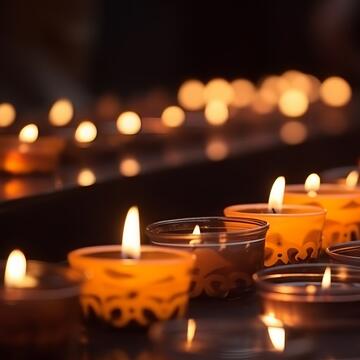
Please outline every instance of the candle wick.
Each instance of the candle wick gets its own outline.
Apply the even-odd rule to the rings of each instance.
[[[272,210],[272,213],[276,214],[276,212],[275,208],[270,209]]]

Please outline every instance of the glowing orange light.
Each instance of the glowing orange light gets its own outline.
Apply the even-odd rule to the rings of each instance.
[[[134,112],[130,111],[128,111],[121,114],[120,115],[117,120],[116,125],[119,132],[126,135],[133,135],[138,133],[141,129],[141,120],[138,114]]]
[[[271,342],[273,346],[276,351],[283,352],[285,348],[286,340],[286,335],[285,330],[282,323],[279,319],[275,318],[274,314],[270,313],[261,317],[261,319],[263,322],[267,327],[269,337]]]
[[[305,191],[307,191],[309,197],[316,197],[317,195],[318,190],[320,189],[320,185],[321,181],[319,175],[315,173],[311,173],[307,178],[304,185]]]
[[[233,101],[234,97],[234,90],[229,82],[224,79],[220,78],[216,78],[208,82],[205,87],[204,94],[205,102],[215,101],[219,101],[224,103],[228,105]]]
[[[275,210],[276,212],[280,212],[282,209],[283,205],[283,201],[285,189],[285,177],[281,176],[280,176],[274,182],[270,192],[268,203],[268,210],[271,211]]]
[[[57,101],[56,101],[51,108],[49,114],[49,120],[52,125],[57,126],[64,126],[68,124],[72,119],[74,114],[74,109],[72,104],[70,100],[66,99],[61,99]]]
[[[334,76],[328,78],[321,84],[320,91],[320,96],[323,102],[329,106],[338,107],[346,105],[350,100],[352,95],[352,91],[350,86],[348,82],[344,79],[340,77]]]
[[[16,113],[15,109],[13,105],[9,103],[3,103],[1,104],[0,105],[0,127],[5,127],[9,126],[14,122],[16,117]]]
[[[303,115],[307,111],[309,104],[308,98],[304,92],[300,90],[296,89],[289,89],[284,92],[281,96],[279,100],[279,104],[278,104],[280,112],[286,116],[291,117],[298,117]]]
[[[302,123],[298,121],[289,121],[285,123],[281,126],[280,132],[280,136],[283,142],[290,145],[294,145],[299,144],[305,141],[307,137],[308,133],[306,126]]]
[[[188,319],[187,327],[187,331],[186,346],[187,350],[190,350],[192,346],[195,337],[196,331],[196,321],[193,319]]]
[[[124,227],[122,241],[122,255],[124,258],[139,259],[141,255],[140,233],[139,214],[138,207],[134,206],[129,209],[126,217]]]
[[[228,156],[229,152],[229,148],[227,144],[224,140],[220,139],[211,139],[207,144],[205,149],[206,155],[210,160],[215,161],[220,161],[224,159]]]
[[[346,178],[346,186],[351,189],[353,189],[357,186],[359,178],[359,172],[355,170],[354,170],[350,172]]]
[[[325,269],[321,284],[321,288],[323,289],[327,289],[331,287],[331,269],[330,267],[326,267],[326,269]]]
[[[217,126],[223,125],[228,120],[229,114],[228,108],[226,104],[223,102],[218,100],[215,100],[208,102],[205,108],[205,117],[208,122],[212,125]]]
[[[141,170],[141,166],[137,159],[130,157],[124,159],[120,161],[119,167],[119,171],[122,175],[127,177],[131,177],[135,176],[139,174]]]
[[[184,123],[185,119],[185,113],[180,107],[176,106],[168,106],[163,112],[161,116],[162,121],[165,126],[172,127],[178,127],[182,125]]]
[[[89,186],[93,185],[96,181],[96,177],[94,173],[89,169],[85,168],[80,171],[77,177],[77,183],[81,186]]]
[[[197,80],[188,80],[181,85],[178,92],[178,101],[180,105],[184,108],[188,110],[199,110],[203,108],[205,104],[204,91],[205,87],[203,83]]]
[[[28,143],[32,143],[36,141],[38,137],[38,127],[34,124],[28,124],[20,130],[19,135],[19,141],[21,142]]]
[[[75,140],[80,143],[89,143],[95,140],[95,139],[97,135],[97,129],[95,125],[90,121],[84,121],[80,123],[76,129],[75,134]]]
[[[200,226],[198,225],[196,225],[193,230],[192,235],[200,235],[201,233]],[[200,244],[201,242],[201,240],[199,239],[192,239],[194,240],[190,240],[189,244],[192,245]]]
[[[244,79],[235,79],[237,80],[232,81],[231,85],[233,89],[234,93],[233,102],[232,100],[232,105],[238,107],[238,108],[242,108],[247,106],[250,105],[256,93],[256,91],[255,87],[251,81]]]
[[[252,110],[258,114],[263,115],[267,114],[273,111],[274,109],[274,104],[268,102],[265,96],[265,98],[263,97],[265,92],[258,91],[254,97],[252,102],[251,105]]]

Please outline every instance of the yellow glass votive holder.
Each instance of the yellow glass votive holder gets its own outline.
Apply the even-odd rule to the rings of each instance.
[[[321,245],[322,230],[324,225],[326,211],[320,207],[301,205],[284,205],[281,211],[274,213],[268,210],[268,204],[242,204],[230,206],[224,209],[225,216],[230,217],[247,217],[259,219],[268,222],[270,226],[266,236],[265,249],[265,266],[270,266],[296,263],[306,261],[314,260],[318,258]]]
[[[86,281],[82,288],[81,301],[85,318],[91,318],[93,314],[97,319],[114,327],[135,326],[148,326],[155,321],[183,317],[187,309],[191,276],[195,260],[193,255],[185,252],[171,249],[163,249],[151,246],[142,246],[140,259],[121,259],[121,246],[115,245],[82,248],[68,253],[68,259],[71,266],[85,273]]]
[[[342,185],[334,184],[321,184],[320,189],[315,193],[309,196],[303,185],[291,185],[286,187],[284,203],[289,204],[305,204],[309,205],[320,206],[326,209],[327,213],[325,225],[323,232],[322,248],[325,249],[330,246],[336,244],[360,239],[360,189],[350,189]]]

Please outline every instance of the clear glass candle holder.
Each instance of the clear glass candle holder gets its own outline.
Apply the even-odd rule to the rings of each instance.
[[[360,240],[354,241],[334,245],[325,249],[326,253],[333,262],[342,264],[346,264],[356,266],[360,266]]]
[[[147,227],[146,232],[152,243],[159,246],[181,249],[196,254],[195,270],[192,281],[191,296],[196,297],[203,295],[221,298],[238,296],[242,292],[250,289],[253,284],[252,275],[263,267],[265,237],[268,227],[267,222],[261,220],[241,218],[236,219],[221,217],[201,217],[197,218],[187,218],[156,222]],[[197,224],[200,229],[200,234],[192,234]]]
[[[359,327],[360,322],[360,268],[345,265],[326,263],[319,263],[315,264],[301,264],[280,266],[262,270],[253,276],[262,300],[263,314],[271,314],[285,325],[293,328],[324,329],[347,327]],[[327,289],[321,286],[326,267],[331,270],[331,284]]]

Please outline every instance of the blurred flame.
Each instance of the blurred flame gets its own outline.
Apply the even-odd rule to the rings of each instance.
[[[228,105],[233,101],[234,97],[234,90],[230,83],[224,79],[220,78],[215,78],[217,79],[213,79],[206,84],[204,92],[204,98],[206,103],[216,100],[222,102]]]
[[[22,142],[28,143],[32,143],[36,141],[38,137],[38,127],[34,124],[28,124],[20,130],[19,137],[19,141]]]
[[[315,173],[311,173],[307,178],[304,185],[305,189],[310,197],[314,197],[317,195],[317,191],[320,189],[320,185],[321,181],[319,175]]]
[[[127,111],[120,114],[116,122],[116,125],[119,132],[126,135],[133,135],[138,133],[141,129],[141,121],[140,116],[136,113],[131,111]]]
[[[139,174],[141,170],[141,166],[137,159],[130,157],[124,159],[120,161],[119,167],[119,171],[122,175],[127,177],[131,177],[135,176]]]
[[[178,101],[181,106],[188,110],[199,110],[203,108],[205,104],[204,95],[204,91],[205,87],[203,83],[197,80],[188,80],[183,83],[180,87],[178,93]]]
[[[5,127],[9,126],[15,121],[16,115],[16,111],[13,105],[9,103],[4,103],[0,104],[0,127]]]
[[[327,289],[331,287],[331,269],[330,267],[326,267],[326,269],[325,269],[321,284],[321,288],[323,289]]]
[[[281,176],[277,178],[273,184],[269,197],[268,206],[268,210],[271,211],[275,210],[276,212],[280,212],[282,209],[283,205],[283,201],[285,189],[285,177]]]
[[[268,331],[269,337],[273,346],[276,351],[283,352],[285,348],[286,339],[286,335],[284,327],[283,329],[283,324],[279,319],[275,318],[274,313],[270,313],[262,316],[261,319],[266,326]]]
[[[255,95],[256,91],[254,84],[248,80],[244,79],[237,79],[233,81],[232,81],[231,85],[233,89],[234,93],[233,102],[232,100],[232,105],[238,107],[238,108],[242,108],[247,106],[250,105]]]
[[[161,118],[164,125],[172,128],[181,126],[184,123],[185,119],[185,113],[180,107],[176,106],[168,106],[162,113]]]
[[[193,319],[188,319],[187,328],[186,346],[187,350],[191,350],[189,349],[191,348],[195,337],[196,331],[196,321]]]
[[[284,143],[291,145],[296,145],[301,143],[305,141],[307,137],[308,133],[306,126],[302,123],[296,120],[292,121],[288,121],[281,126],[280,133],[280,137]]]
[[[26,275],[26,267],[27,267],[25,255],[19,250],[13,250],[10,254],[7,261],[5,270],[4,281],[6,287],[35,287],[37,282],[35,278]]]
[[[208,103],[205,108],[205,117],[208,122],[212,125],[217,126],[223,125],[228,120],[229,114],[228,108],[226,104],[226,103],[223,102],[218,100],[213,100],[209,102]]]
[[[81,186],[89,186],[93,185],[96,181],[96,177],[94,173],[90,169],[86,168],[85,169],[81,169],[77,177],[77,183]]]
[[[196,225],[193,230],[192,234],[195,235],[200,235],[201,233],[200,226],[198,225]],[[200,244],[201,243],[201,239],[194,239],[189,242],[190,245]]]
[[[126,217],[124,227],[122,241],[122,257],[127,258],[135,259],[139,259],[141,254],[140,234],[139,213],[138,209],[135,205],[129,209]]]
[[[95,139],[97,135],[97,129],[95,125],[90,121],[82,121],[77,127],[75,133],[75,140],[80,143],[89,143],[95,140]]]
[[[308,98],[304,92],[298,89],[289,89],[282,94],[279,100],[278,104],[280,112],[286,116],[291,117],[299,117],[303,115],[307,111],[309,104]]]
[[[353,170],[347,175],[346,180],[346,187],[351,188],[349,189],[354,189],[357,185],[359,178],[359,172],[355,170]]]
[[[51,108],[49,112],[49,120],[52,125],[57,126],[64,126],[68,124],[72,119],[74,114],[74,110],[73,105],[70,100],[66,99],[60,99],[54,103]]]
[[[205,151],[206,155],[210,160],[215,161],[219,161],[224,159],[228,156],[229,152],[229,149],[228,144],[224,140],[214,138],[216,139],[211,139],[206,145]]]
[[[338,107],[346,105],[350,100],[352,95],[352,91],[350,86],[348,82],[344,79],[337,76],[333,76],[328,78],[321,84],[320,91],[320,95],[323,102],[329,106]]]

